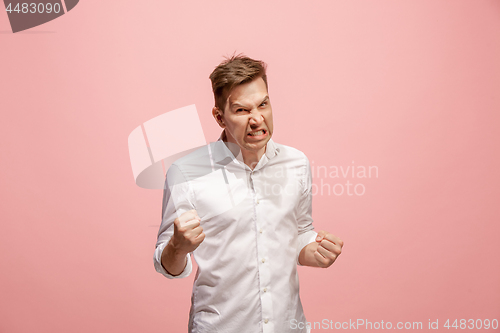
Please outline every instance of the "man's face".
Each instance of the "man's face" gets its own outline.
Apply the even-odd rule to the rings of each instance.
[[[260,152],[264,153],[266,145],[273,133],[273,127],[272,110],[265,82],[262,78],[258,78],[250,82],[236,86],[230,93],[227,100],[224,112],[221,116],[222,122],[218,121],[221,126],[225,129],[227,137],[227,141],[237,144],[242,150],[243,154],[250,152],[258,153]],[[214,107],[214,116],[218,113]]]

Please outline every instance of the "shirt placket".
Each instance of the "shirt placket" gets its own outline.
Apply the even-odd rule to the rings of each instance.
[[[257,252],[259,280],[259,292],[262,310],[261,314],[262,330],[263,333],[269,333],[274,332],[274,325],[272,297],[271,278],[271,264],[272,259],[269,256],[269,250],[267,245],[269,242],[266,226],[263,219],[262,203],[258,193],[263,193],[260,191],[256,191],[255,186],[258,186],[259,182],[258,178],[259,172],[254,170],[249,175],[249,181],[252,191],[254,211],[254,221],[256,233]]]

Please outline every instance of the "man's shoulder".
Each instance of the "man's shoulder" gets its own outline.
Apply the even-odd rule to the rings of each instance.
[[[182,169],[187,167],[201,165],[206,163],[210,164],[210,158],[209,145],[205,145],[194,150],[175,160],[172,165]]]
[[[193,151],[188,153],[174,161],[169,168],[167,172],[167,178],[169,174],[181,177],[185,180],[192,180],[209,174],[219,169],[224,165],[235,159],[226,148],[224,142],[219,140],[198,148]]]
[[[273,143],[277,150],[279,155],[284,158],[291,159],[295,159],[304,161],[306,164],[308,161],[308,159],[305,153],[298,149],[293,147],[274,142]]]
[[[211,172],[211,167],[209,145],[205,145],[185,154],[177,159],[168,167],[167,174],[167,180],[170,182],[182,182],[199,177],[201,175],[206,174]]]

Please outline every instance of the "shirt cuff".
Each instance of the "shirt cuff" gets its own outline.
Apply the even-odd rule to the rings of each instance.
[[[311,243],[316,242],[316,238],[318,234],[313,230],[311,230],[299,235],[298,238],[297,257],[296,256],[297,265],[302,266],[299,261],[299,257],[300,253],[304,247]]]
[[[187,262],[185,267],[181,274],[175,276],[168,273],[165,269],[161,263],[161,259],[162,253],[164,249],[168,243],[168,240],[160,245],[155,249],[154,261],[154,265],[157,272],[170,279],[184,278],[185,277],[189,276],[192,270],[192,265],[191,256],[189,252],[187,255]]]

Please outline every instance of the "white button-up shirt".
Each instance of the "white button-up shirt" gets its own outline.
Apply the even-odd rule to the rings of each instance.
[[[296,149],[268,141],[265,153],[253,170],[245,165],[239,152],[236,158],[226,144],[220,139],[178,160],[170,167],[167,173],[163,202],[163,217],[158,236],[154,258],[155,269],[168,278],[182,278],[191,274],[192,266],[190,255],[187,256],[187,264],[183,272],[177,276],[170,275],[161,264],[161,254],[173,234],[173,220],[185,212],[195,208],[200,217],[205,239],[193,253],[198,269],[194,283],[189,323],[189,333],[221,332],[230,333],[307,332],[296,328],[298,323],[306,323],[299,295],[299,283],[297,271],[298,256],[303,247],[314,241],[317,234],[313,229],[311,216],[312,204],[310,164],[306,156]]]

